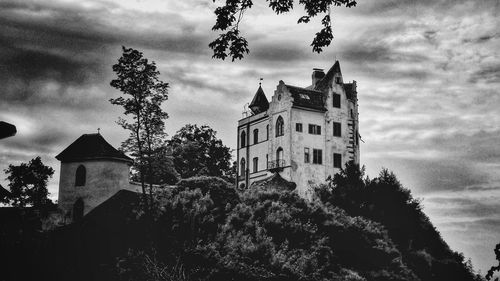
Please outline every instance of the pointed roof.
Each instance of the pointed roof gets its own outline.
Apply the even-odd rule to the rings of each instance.
[[[261,86],[259,84],[259,87],[252,101],[249,106],[249,107],[255,115],[256,114],[266,111],[269,107],[269,103]]]
[[[58,155],[55,158],[62,162],[71,162],[102,159],[112,160],[123,161],[131,163],[134,161],[133,160],[112,146],[98,133],[96,134],[85,134],[81,136]]]
[[[320,91],[326,90],[331,83],[335,75],[335,74],[340,73],[338,74],[342,75],[339,61],[337,60],[322,79],[316,83],[316,85],[314,89]]]

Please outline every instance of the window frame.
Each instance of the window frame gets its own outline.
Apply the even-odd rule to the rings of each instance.
[[[335,122],[334,120],[333,125],[333,136],[338,137],[342,137],[342,123],[340,122]]]
[[[332,106],[335,108],[341,108],[341,95],[336,93],[333,93],[332,96]]]
[[[322,149],[313,149],[313,159],[312,163],[315,164],[322,165]]]
[[[320,125],[312,124],[307,124],[309,125],[308,128],[308,133],[310,134],[317,135],[321,135],[322,133],[322,129]]]
[[[242,130],[240,134],[240,148],[242,148],[246,147],[246,134],[245,130]]]
[[[259,131],[258,129],[254,129],[253,132],[253,143],[256,144],[258,143],[258,139]]]
[[[301,123],[296,123],[296,132],[303,132],[303,124]]]
[[[74,186],[77,187],[81,187],[86,185],[86,177],[87,173],[86,172],[86,168],[84,165],[80,164],[77,168],[75,172],[75,181]]]
[[[279,116],[276,121],[275,127],[276,129],[275,137],[279,137],[284,135],[284,121],[282,117],[280,116]]]
[[[307,147],[305,147],[304,150],[304,163],[310,163],[310,149]]]
[[[338,168],[341,169],[342,167],[342,154],[338,153],[333,153],[333,164],[334,168]]]
[[[258,157],[254,157],[252,161],[253,163],[253,173],[259,172],[258,171]]]

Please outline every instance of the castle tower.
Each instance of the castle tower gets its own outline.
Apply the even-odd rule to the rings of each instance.
[[[69,215],[76,219],[86,214],[95,207],[109,198],[121,189],[130,189],[129,176],[129,170],[133,160],[117,150],[112,146],[98,133],[96,134],[85,134],[80,137],[55,157],[61,162],[59,189],[58,202],[59,208]]]
[[[324,182],[329,177],[340,171],[348,161],[352,161],[359,164],[358,106],[357,99],[356,82],[344,83],[339,61],[336,61],[326,74],[322,69],[313,69],[311,86],[305,87],[299,87],[290,85],[280,81],[269,103],[260,85],[250,105],[253,114],[238,121],[238,147],[237,151],[238,167],[237,186],[241,188],[247,188],[254,182],[264,180],[274,173],[278,173],[285,179],[296,183],[298,191],[301,196],[307,197],[311,186]]]

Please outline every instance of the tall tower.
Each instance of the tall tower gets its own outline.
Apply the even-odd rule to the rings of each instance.
[[[59,208],[69,215],[76,219],[82,216],[109,198],[121,189],[130,189],[129,176],[129,171],[133,160],[112,146],[98,133],[96,134],[85,134],[81,136],[58,155],[56,157],[61,163],[58,202]]]

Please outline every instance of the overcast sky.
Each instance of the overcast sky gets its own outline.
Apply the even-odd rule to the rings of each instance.
[[[300,8],[288,15],[275,16],[262,0],[257,0],[253,9],[246,13],[240,28],[249,41],[251,52],[243,61],[225,62],[211,59],[211,51],[207,45],[217,35],[210,30],[214,20],[212,0],[169,1],[165,0],[108,0],[63,1],[1,0],[0,8],[0,119],[17,125],[18,135],[0,142],[0,169],[41,156],[43,162],[57,169],[48,191],[56,198],[59,178],[59,163],[54,157],[83,133],[95,133],[99,127],[103,136],[116,148],[127,135],[115,122],[122,112],[107,101],[120,93],[108,85],[113,76],[111,68],[121,54],[121,45],[138,49],[159,66],[162,80],[171,83],[170,96],[165,108],[171,116],[166,125],[170,135],[187,123],[208,124],[216,130],[226,145],[234,148],[236,144],[236,125],[245,104],[250,101],[257,89],[260,76],[264,78],[263,87],[269,100],[280,79],[291,85],[309,86],[312,68],[328,68],[339,59],[345,81],[357,80],[360,110],[360,132],[363,138],[361,160],[370,176],[375,177],[383,166],[393,170],[416,197],[423,199],[424,210],[452,248],[471,258],[475,267],[483,272],[494,263],[493,247],[500,241],[500,31],[500,0],[360,0],[357,8],[334,8],[332,12],[335,38],[332,45],[319,55],[312,53],[310,43],[321,26],[317,20],[305,25],[295,24],[304,11]],[[0,172],[0,183],[6,187],[5,175]]]

